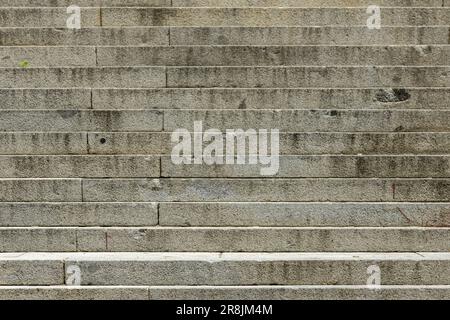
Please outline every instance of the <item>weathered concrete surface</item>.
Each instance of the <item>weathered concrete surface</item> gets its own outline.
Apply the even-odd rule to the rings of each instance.
[[[334,285],[332,286],[169,286],[149,287],[149,296],[151,300],[450,300],[450,286],[383,286],[378,290],[369,289],[365,286],[338,286]],[[2,291],[0,287],[0,296]]]
[[[378,265],[382,273],[383,285],[412,285],[418,286],[427,285],[448,285],[450,281],[448,277],[449,257],[447,253],[280,253],[273,254],[257,253],[90,253],[35,253],[15,254],[1,253],[0,262],[11,266],[15,264],[25,265],[24,262],[29,262],[39,265],[43,260],[47,263],[64,263],[66,269],[72,266],[78,266],[81,270],[82,285],[99,286],[119,286],[198,285],[308,285],[365,285],[367,280],[367,268],[372,265]],[[57,273],[59,281],[53,280],[55,285],[61,285],[63,269],[59,268]],[[35,281],[34,285],[45,284]],[[82,288],[74,287],[75,291]]]
[[[366,27],[350,27],[340,26],[318,27],[293,27],[170,27],[170,45],[299,45],[365,45],[369,43],[373,45],[436,45],[449,44],[449,27],[442,26],[414,27],[410,26],[398,27],[392,27],[386,26],[374,33]],[[22,28],[18,27],[0,29],[0,44],[6,46],[25,45],[29,46],[56,45],[65,45],[69,46],[80,45],[110,45],[134,45],[169,45],[169,27],[85,27],[77,31],[61,28]]]
[[[108,26],[331,26],[357,26],[366,25],[368,16],[366,7],[360,8],[102,8],[102,26]],[[384,8],[383,13],[383,24],[393,26],[428,26],[447,25],[450,18],[450,8]],[[30,10],[29,15],[34,14]],[[4,22],[5,26],[9,24]]]
[[[161,131],[163,127],[163,115],[161,111],[155,110],[94,110],[34,110],[30,111],[26,110],[18,110],[10,111],[5,110],[0,112],[0,128],[5,131],[32,131],[55,132],[99,131]]]
[[[279,286],[148,286],[82,286],[78,287],[56,286],[0,286],[0,300],[148,300],[236,300],[363,300],[450,300],[450,286],[383,286],[379,289],[369,289],[365,286]]]
[[[430,178],[450,178],[450,157],[445,156],[332,156],[280,156],[279,161],[279,169],[272,174],[276,177],[315,178]],[[162,158],[161,171],[161,177],[183,178],[190,177],[200,178],[205,177],[217,178],[230,177],[248,177],[257,178],[261,177],[261,169],[269,167],[268,165],[256,164],[248,164],[249,156],[245,156],[246,164],[194,165],[182,165],[174,164],[168,155]],[[0,156],[0,177],[2,174],[2,160]],[[223,163],[227,162],[222,158]]]
[[[390,7],[434,7],[442,7],[442,0],[360,0],[348,0],[344,1],[340,0],[173,0],[173,7],[244,7],[248,6],[253,7],[333,7],[353,7],[375,5]]]
[[[165,110],[164,115],[164,130],[171,132],[181,128],[185,128],[190,131],[194,131],[194,121],[202,121],[204,130],[215,128],[224,131],[228,129],[265,129],[269,130],[277,129],[281,132],[424,132],[428,131],[435,132],[450,132],[450,110],[360,110],[222,110],[218,111],[212,110],[203,111],[181,110]]]
[[[82,30],[67,30],[67,0],[0,0],[0,299],[164,299],[171,298],[274,299],[400,299],[450,299],[450,182],[449,55],[448,51],[450,11],[449,0],[328,0],[185,0],[82,0]],[[191,127],[195,120],[203,120],[204,126],[223,129],[276,128],[286,131],[280,135],[281,165],[278,177],[263,178],[258,167],[174,166],[169,159],[171,130]],[[366,26],[368,5],[382,5],[382,29],[370,31]],[[365,287],[370,265],[380,267],[383,288],[374,291]],[[82,287],[69,287],[69,269],[80,266]]]
[[[8,8],[0,8],[0,27],[27,27],[29,28],[38,27],[67,28],[67,20],[69,16],[67,13],[67,7],[57,8],[24,8],[10,7]],[[100,26],[101,24],[100,8],[83,8],[81,18],[81,25],[85,27]]]
[[[248,88],[295,88],[299,87],[306,88],[320,88],[324,87],[335,88],[399,87],[447,87],[450,82],[450,67],[445,67],[167,67],[167,87],[178,88],[206,87],[211,88],[216,87],[231,88],[235,87]]]
[[[280,133],[280,155],[328,155],[332,154],[349,155],[389,154],[394,155],[404,154],[427,155],[446,155],[450,149],[450,133],[403,133],[399,132],[393,133],[354,133],[325,132],[321,133]],[[89,153],[94,154],[137,154],[170,155],[174,145],[171,141],[171,133],[149,132],[120,132],[113,133],[104,132],[100,133],[89,133]],[[10,147],[17,153],[21,152],[22,146],[14,147],[15,145]],[[226,141],[224,136],[224,146]],[[205,146],[209,143],[205,142]]]
[[[129,7],[133,6],[154,7],[164,7],[171,6],[171,0],[78,0],[77,5],[81,7]],[[74,4],[72,0],[4,0],[0,0],[0,7],[67,7]],[[435,4],[429,2],[430,6]]]
[[[54,228],[36,228],[32,227],[22,228],[6,228],[2,227],[0,230],[0,252],[72,252],[77,250],[77,229],[62,228],[58,229]]]
[[[67,286],[0,286],[0,300],[148,300],[149,296],[148,287],[136,286],[131,286],[127,287],[123,286],[76,286],[78,287]],[[430,297],[438,296],[443,297],[444,295],[441,289],[432,290],[428,288]]]
[[[0,202],[38,202],[42,201],[59,202],[75,202],[82,201],[81,183],[81,179],[59,179],[55,180],[47,179],[0,179]]]
[[[172,149],[170,133],[156,132],[113,133],[110,132],[103,132],[99,133],[88,133],[89,151],[92,154],[152,154],[150,155],[170,154]]]
[[[310,154],[345,154],[349,155],[362,154],[390,154],[394,155],[407,154],[439,154],[443,155],[447,154],[450,149],[450,137],[445,133],[399,133],[292,133],[280,134],[280,150],[281,154],[291,155]]]
[[[363,254],[337,254],[315,253],[305,254],[297,253],[287,254],[279,253],[275,254],[247,253],[237,254],[185,253],[163,254],[159,253],[125,254],[118,253],[114,255],[101,254],[96,256],[94,254],[78,258],[69,256],[66,260],[66,266],[73,265],[79,266],[83,275],[82,284],[101,285],[255,285],[365,285],[367,281],[367,268],[372,265],[378,265],[382,272],[383,285],[431,285],[435,284],[446,285],[450,283],[448,272],[448,254],[401,254],[397,253]]]
[[[358,227],[411,227],[415,226],[424,227],[450,227],[450,209],[447,203],[306,203],[198,203],[189,202],[185,203],[160,203],[159,209],[160,224],[164,226],[240,226],[319,227],[343,227],[347,226]]]
[[[134,66],[138,65],[149,66],[276,66],[320,66],[359,65],[428,66],[445,66],[450,59],[450,46],[444,46],[298,46],[215,46],[139,47],[124,46],[120,47],[98,47],[97,52],[98,66]],[[53,51],[48,50],[48,55],[54,55],[59,58],[63,50],[58,48]],[[28,49],[31,56],[40,54],[39,49]],[[54,66],[72,57],[68,55],[61,60],[53,61]],[[2,63],[6,66],[10,66],[11,62],[7,60]],[[68,60],[67,65],[75,65]],[[90,65],[90,61],[86,60],[86,65]],[[4,50],[9,54],[9,49]]]
[[[0,29],[0,44],[4,46],[33,45],[41,45],[49,46],[64,45],[72,46],[79,45],[169,45],[169,28],[163,27],[141,27],[131,28],[87,27],[83,25],[83,28],[76,31],[64,28],[23,28],[21,27]],[[437,32],[438,36],[443,32]]]
[[[0,110],[4,109],[13,110],[46,109],[56,109],[60,110],[71,109],[91,109],[91,90],[87,89],[0,89],[0,98],[2,102],[0,105]]]
[[[144,177],[160,177],[160,158],[149,156],[0,156],[0,178],[81,178],[86,177],[109,178]]]
[[[163,252],[349,252],[415,252],[419,251],[434,252],[448,252],[450,248],[450,229],[441,227],[437,228],[427,227],[407,227],[392,228],[388,227],[366,228],[347,227],[343,228],[317,227],[302,228],[260,227],[256,228],[230,227],[201,228],[195,227],[155,227],[73,228],[35,227],[9,228],[1,227],[0,232],[0,251],[5,252]]]
[[[415,252],[419,251],[430,252],[446,252],[450,250],[450,228],[444,228],[302,228],[239,228],[235,227],[203,228],[180,227],[166,228],[158,227],[154,228],[119,228],[97,229],[77,229],[78,251],[86,252],[90,251],[135,252]]]
[[[11,256],[16,256],[17,260],[13,259],[9,260],[0,260],[0,286],[33,285],[59,285],[64,284],[64,276],[63,272],[64,265],[62,261],[53,260],[25,261],[20,260],[20,254],[15,254]],[[5,292],[0,288],[0,300],[4,300],[6,297]]]
[[[150,202],[154,201],[169,202],[184,202],[188,201],[201,202],[274,202],[285,201],[289,202],[302,201],[334,201],[379,202],[388,201],[411,202],[450,202],[450,179],[345,179],[135,179],[103,180],[87,179],[83,181],[85,201],[102,202],[106,201],[117,202],[123,201]]]
[[[25,227],[29,226],[46,227],[75,226],[148,226],[157,225],[158,221],[158,211],[156,203],[83,203],[79,202],[75,203],[36,203],[9,202],[5,203],[0,203],[0,227]]]
[[[94,47],[37,47],[0,47],[0,67],[24,67],[25,62],[27,67],[30,67],[73,66],[87,67],[96,65],[96,55]]]
[[[314,89],[300,88],[277,89],[261,88],[244,89],[236,88],[162,88],[158,89],[99,89],[93,90],[93,109],[100,109],[208,109],[219,110],[238,109],[242,110],[253,109],[384,109],[448,109],[447,102],[450,98],[450,90],[446,88],[410,88],[360,89],[356,88],[350,89],[330,89],[318,88]]]
[[[4,88],[84,88],[88,87],[99,88],[124,87],[144,88],[151,87],[161,87],[165,86],[165,72],[164,67],[114,68],[74,68],[5,68],[1,70],[0,77],[0,86]]]
[[[143,7],[240,7],[329,7],[344,6],[342,7],[377,5],[389,7],[393,6],[410,7],[408,6],[419,7],[442,7],[442,0],[383,0],[353,0],[351,1],[331,0],[272,0],[179,0],[169,1],[171,0],[79,0],[76,4],[82,7],[130,7],[134,6]],[[67,7],[73,3],[68,0],[36,0],[32,1],[26,0],[0,0],[0,7]]]
[[[442,26],[429,27],[395,26],[385,26],[376,32],[373,32],[365,26],[333,26],[285,27],[281,26],[277,27],[208,27],[170,27],[171,45],[333,45],[426,45],[449,44],[449,32],[448,27]]]
[[[0,132],[0,143],[2,147],[0,149],[0,154],[10,155],[13,154],[21,154],[25,155],[36,154],[64,154],[62,155],[78,154],[78,155],[87,153],[87,133],[50,133],[10,132]]]

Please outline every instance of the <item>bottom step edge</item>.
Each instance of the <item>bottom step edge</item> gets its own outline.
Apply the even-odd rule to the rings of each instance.
[[[348,285],[323,286],[315,286],[0,286],[0,300],[450,300],[450,285],[409,286],[383,286],[375,287]]]

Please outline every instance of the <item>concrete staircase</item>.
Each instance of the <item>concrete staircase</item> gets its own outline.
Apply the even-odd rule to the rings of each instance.
[[[450,0],[13,0],[0,1],[0,299],[450,299],[450,4]],[[171,163],[171,132],[179,128],[193,129],[193,122],[201,120],[206,128],[280,129],[280,170],[275,177],[261,177],[256,166],[182,166]],[[82,30],[66,29],[67,5],[81,5]],[[382,29],[370,30],[366,25],[368,5],[381,5]],[[374,266],[380,276],[381,286],[367,287]]]

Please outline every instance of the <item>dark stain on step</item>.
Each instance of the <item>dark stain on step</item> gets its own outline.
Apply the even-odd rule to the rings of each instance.
[[[64,119],[68,119],[74,117],[78,114],[78,111],[74,110],[58,110],[57,113]]]
[[[245,109],[247,108],[246,103],[246,99],[242,100],[238,107],[240,109]]]
[[[409,100],[411,97],[411,95],[407,90],[403,89],[380,89],[376,94],[376,100],[383,103],[394,103],[403,102]]]

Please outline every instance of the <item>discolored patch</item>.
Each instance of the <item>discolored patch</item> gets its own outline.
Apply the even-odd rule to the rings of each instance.
[[[403,102],[409,100],[411,97],[410,93],[407,90],[403,89],[382,89],[377,92],[376,96],[376,100],[383,103],[394,103]]]

